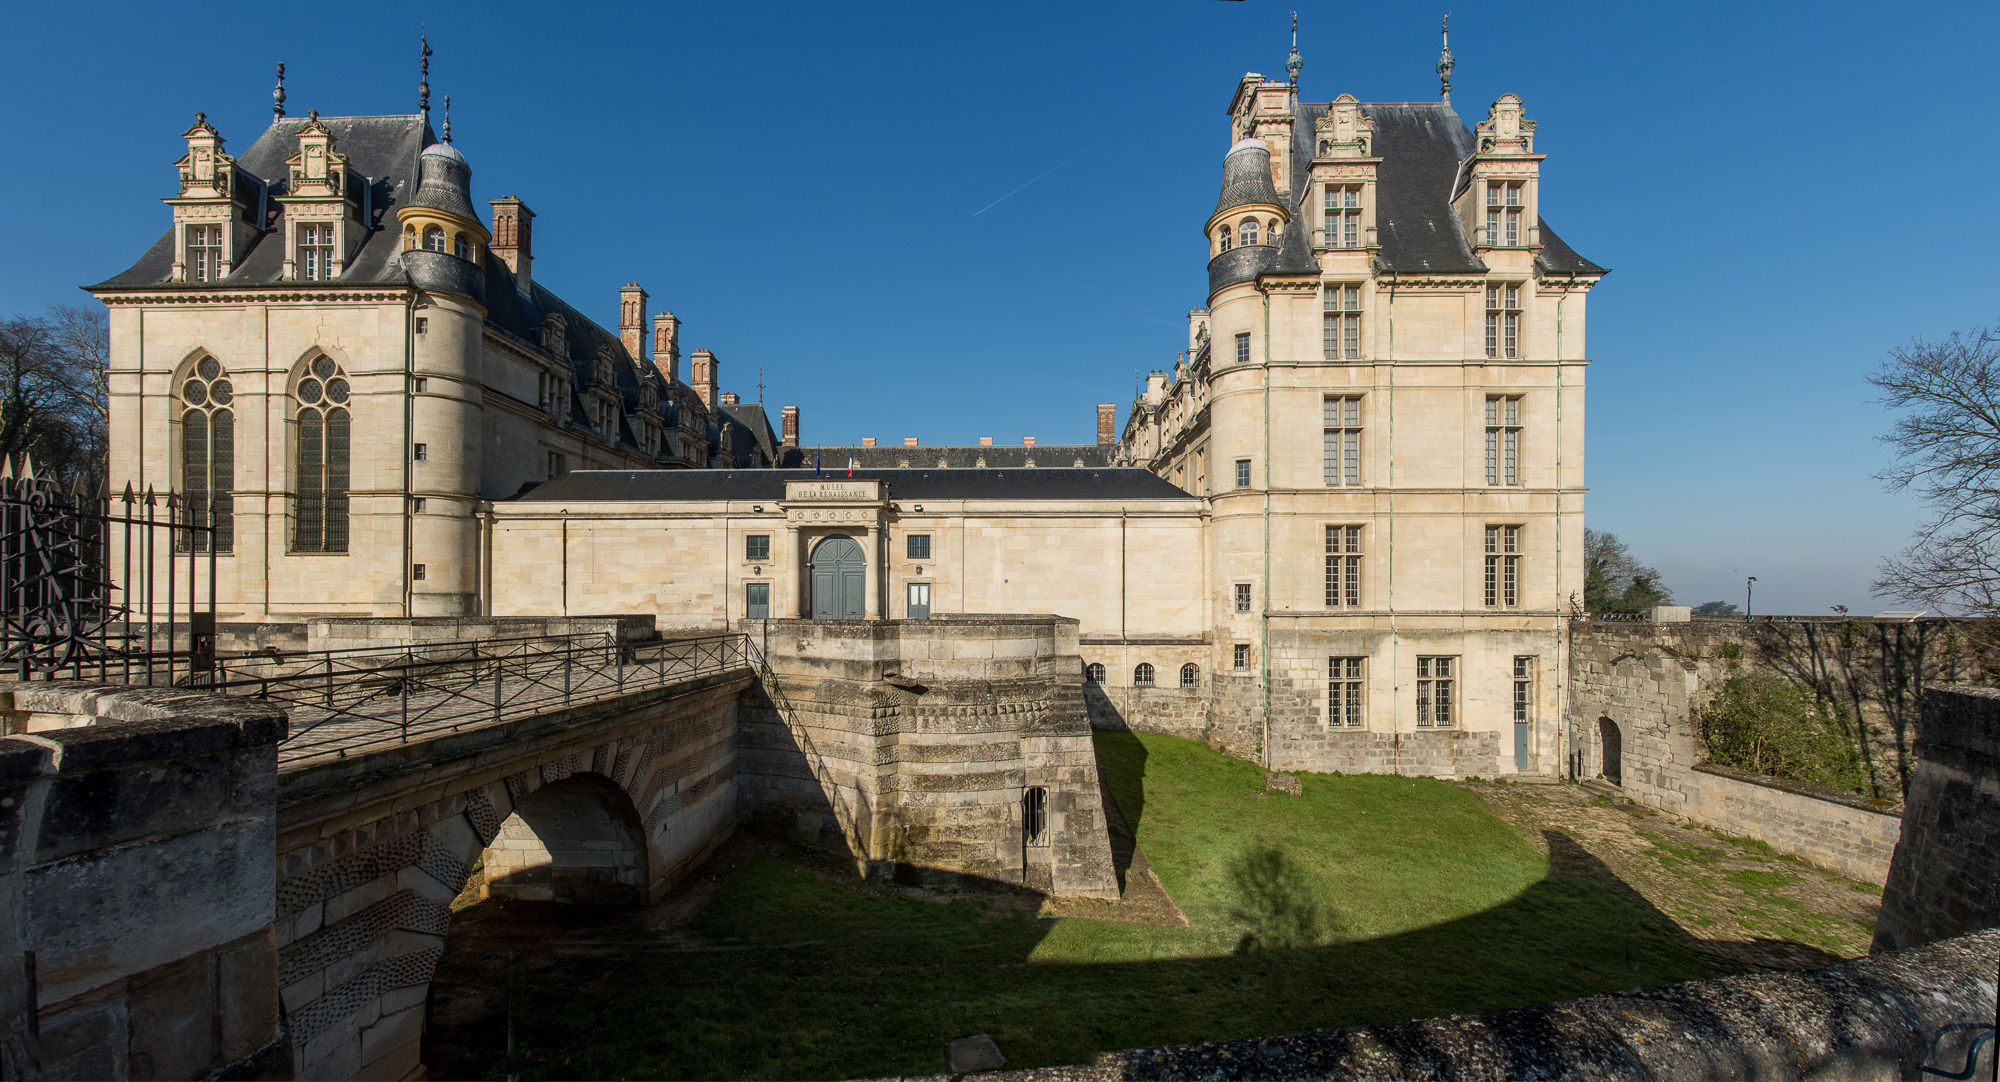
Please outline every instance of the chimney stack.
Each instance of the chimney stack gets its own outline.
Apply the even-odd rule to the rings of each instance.
[[[872,447],[876,446],[876,438],[871,436],[862,438],[862,447]]]
[[[1101,445],[1109,445],[1115,443],[1114,428],[1116,407],[1114,403],[1100,403],[1097,407],[1097,443]]]
[[[913,447],[918,446],[918,438],[914,437],[906,437],[904,440],[904,446],[909,447]]]
[[[983,436],[979,438],[979,446],[992,446],[993,442],[993,438],[989,436]]]
[[[711,409],[717,406],[718,361],[712,351],[707,349],[695,350],[692,359],[692,385],[703,404]]]
[[[521,291],[527,292],[531,284],[531,222],[535,214],[516,196],[507,196],[491,202],[493,227],[490,248],[495,256],[508,265]]]
[[[649,295],[635,281],[620,289],[620,337],[628,355],[635,364],[644,359],[644,310]]]
[[[1031,436],[1023,436],[1023,446],[1032,447],[1035,445],[1035,437]]]
[[[799,440],[799,408],[789,405],[782,408],[781,413],[781,444],[785,446],[798,446]]]
[[[670,389],[679,381],[678,361],[679,357],[678,342],[679,320],[670,312],[655,314],[653,321],[654,336],[653,353],[654,362],[663,374]]]
[[[736,405],[740,403],[739,394],[732,392],[723,392],[718,395],[720,405]]]

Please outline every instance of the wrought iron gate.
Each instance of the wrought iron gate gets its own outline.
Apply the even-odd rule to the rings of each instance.
[[[0,675],[22,680],[74,678],[176,684],[206,683],[215,655],[216,528],[218,503],[228,496],[211,496],[198,507],[178,494],[136,493],[128,486],[118,498],[36,475],[31,458],[0,464],[0,634]]]

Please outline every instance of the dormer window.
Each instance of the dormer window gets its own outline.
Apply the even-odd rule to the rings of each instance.
[[[444,231],[440,227],[430,226],[424,230],[424,247],[428,250],[441,253],[446,251],[446,243]]]
[[[194,282],[211,282],[221,279],[222,253],[222,228],[218,225],[192,225],[187,228],[186,238],[187,248],[187,280]]]
[[[1486,196],[1486,244],[1490,246],[1519,246],[1522,237],[1523,185],[1520,181],[1498,182],[1488,182]]]
[[[1245,219],[1239,227],[1239,243],[1244,246],[1258,245],[1258,225],[1254,219]]]
[[[299,226],[298,278],[308,281],[324,281],[333,278],[334,228],[332,223],[320,224],[307,224]]]
[[[1357,185],[1329,185],[1324,188],[1324,235],[1323,246],[1327,248],[1355,248],[1360,246],[1361,188]]]

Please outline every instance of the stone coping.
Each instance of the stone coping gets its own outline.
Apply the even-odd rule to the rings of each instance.
[[[287,736],[287,718],[282,710],[264,702],[177,688],[137,687],[80,681],[0,682],[0,709],[13,721],[55,721],[55,725],[0,740],[0,781],[263,745],[276,745]]]
[[[1713,763],[1701,762],[1692,766],[1694,771],[1809,798],[1842,805],[1862,811],[1900,819],[1904,811],[1900,802],[1887,801],[1775,777],[1760,775]]]

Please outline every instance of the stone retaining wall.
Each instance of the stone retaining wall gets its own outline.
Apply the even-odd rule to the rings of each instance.
[[[1700,762],[1680,779],[1685,798],[1677,814],[1724,833],[1760,840],[1782,852],[1864,882],[1885,884],[1902,826],[1901,810],[1887,802],[1869,800],[1853,795]]]
[[[1923,698],[1923,730],[1900,841],[1890,872],[1874,943],[1875,950],[1893,950],[2000,924],[2000,690],[1930,688]]]

